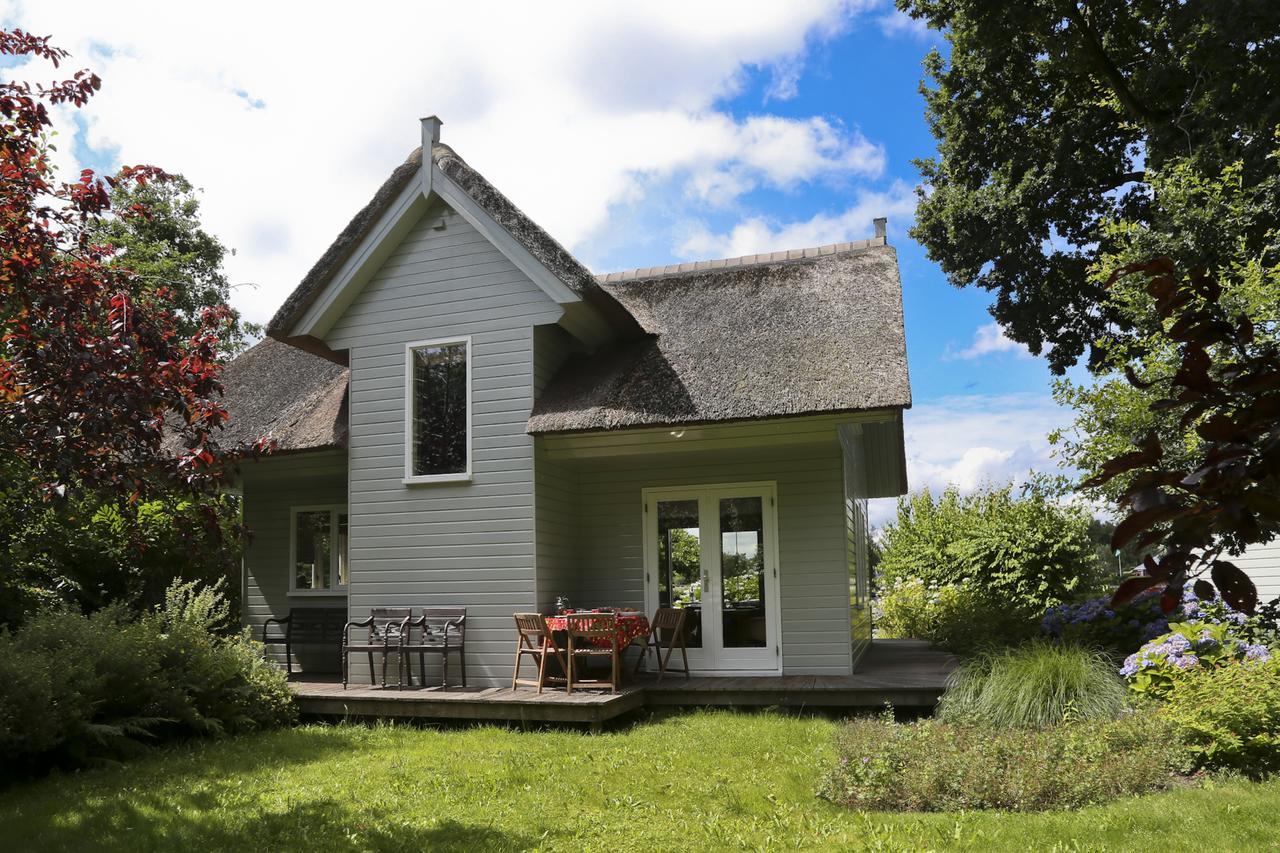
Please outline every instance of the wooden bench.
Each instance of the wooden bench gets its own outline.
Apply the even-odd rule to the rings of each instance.
[[[262,642],[266,645],[284,644],[287,673],[292,674],[292,649],[294,645],[325,645],[337,650],[341,649],[347,617],[347,607],[299,607],[290,609],[288,616],[282,618],[272,617],[264,622]],[[274,623],[281,626],[275,633],[269,633],[269,628]]]

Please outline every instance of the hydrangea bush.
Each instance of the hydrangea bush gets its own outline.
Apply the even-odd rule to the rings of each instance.
[[[1238,635],[1236,629],[1243,621],[1225,620],[1216,622],[1201,619],[1172,624],[1170,632],[1147,643],[1126,659],[1120,671],[1129,681],[1131,688],[1142,694],[1163,699],[1169,694],[1176,678],[1182,673],[1199,668],[1218,668],[1247,661],[1269,661],[1272,654],[1266,645],[1252,642]]]
[[[1168,633],[1175,622],[1203,622],[1210,625],[1229,625],[1235,634],[1259,642],[1267,632],[1243,614],[1234,610],[1219,598],[1203,602],[1188,588],[1183,591],[1181,603],[1172,614],[1163,614],[1160,605],[1160,589],[1148,590],[1121,607],[1112,608],[1109,597],[1092,598],[1077,604],[1066,604],[1047,609],[1041,621],[1041,631],[1056,640],[1108,649],[1123,655]]]
[[[1088,599],[1082,602],[1063,604],[1046,610],[1040,624],[1042,632],[1056,640],[1110,650],[1122,655],[1168,631],[1169,619],[1160,611],[1159,592],[1148,590],[1121,607],[1113,608],[1109,596]]]

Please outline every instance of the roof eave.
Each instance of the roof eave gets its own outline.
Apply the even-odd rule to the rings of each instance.
[[[336,352],[324,343],[325,336],[370,277],[436,198],[443,201],[477,229],[506,257],[566,312],[563,326],[592,349],[614,339],[643,334],[639,324],[613,296],[597,286],[579,294],[537,259],[520,241],[430,158],[424,163],[419,148],[383,184],[368,205],[356,215],[268,324],[267,335],[338,363],[345,363],[345,354]]]

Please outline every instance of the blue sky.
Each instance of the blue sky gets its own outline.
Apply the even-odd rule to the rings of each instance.
[[[910,161],[934,151],[918,90],[924,54],[944,41],[894,12],[889,0],[792,0],[786,4],[744,4],[730,0],[628,2],[549,0],[538,4],[370,5],[354,16],[346,4],[316,2],[302,18],[285,5],[232,0],[216,5],[140,3],[138,15],[87,0],[0,0],[0,21],[52,36],[74,54],[67,68],[91,66],[104,80],[103,91],[83,111],[58,110],[60,168],[67,170],[145,162],[183,173],[202,191],[204,224],[236,251],[228,261],[234,304],[251,320],[267,319],[341,228],[419,139],[418,116],[437,112],[444,120],[443,139],[592,268],[601,271],[815,245],[871,236],[873,216],[886,215],[901,264],[914,406],[906,418],[911,485],[972,487],[1054,467],[1044,435],[1069,419],[1050,399],[1046,365],[1003,338],[987,313],[988,294],[952,288],[909,236],[918,176]],[[51,70],[17,68],[13,74],[43,80]],[[872,514],[882,521],[892,508],[879,505]]]

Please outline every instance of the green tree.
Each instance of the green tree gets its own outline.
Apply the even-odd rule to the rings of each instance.
[[[1186,252],[1183,244],[1206,242],[1216,233],[1222,243],[1215,272],[1222,288],[1219,300],[1229,316],[1250,318],[1256,330],[1251,348],[1265,347],[1276,339],[1280,305],[1280,247],[1274,230],[1260,246],[1251,237],[1268,206],[1276,205],[1280,178],[1274,175],[1256,184],[1246,184],[1242,164],[1231,164],[1216,175],[1205,178],[1184,158],[1150,174],[1152,194],[1160,200],[1160,227],[1129,220],[1105,223],[1109,248],[1100,254],[1089,278],[1102,287],[1123,267],[1154,257],[1175,257]],[[1178,342],[1169,335],[1173,321],[1164,321],[1139,277],[1126,276],[1111,285],[1108,302],[1130,332],[1100,337],[1095,377],[1090,383],[1061,378],[1054,382],[1054,399],[1076,411],[1073,424],[1050,435],[1062,463],[1083,473],[1086,481],[1096,477],[1108,461],[1136,447],[1151,432],[1159,436],[1167,463],[1179,470],[1193,471],[1203,456],[1203,441],[1196,431],[1198,421],[1183,423],[1181,409],[1155,404],[1167,391],[1159,381],[1176,373]],[[1085,490],[1090,498],[1117,506],[1132,477],[1127,473]],[[1136,377],[1138,385],[1126,380],[1126,374]],[[1231,356],[1213,351],[1215,359]]]
[[[1113,223],[1140,225],[1182,265],[1206,264],[1216,268],[1240,250],[1207,218],[1200,229],[1166,216],[1160,194],[1152,191],[1151,176],[1178,161],[1204,177],[1237,167],[1243,187],[1261,186],[1277,174],[1271,138],[1280,116],[1280,4],[1267,0],[1132,0],[1122,3],[1087,3],[1076,0],[897,0],[898,8],[946,33],[949,52],[932,51],[925,59],[927,118],[938,143],[938,155],[918,162],[925,181],[913,233],[956,287],[977,286],[997,294],[992,313],[1012,338],[1047,356],[1054,370],[1061,372],[1088,351],[1093,366],[1104,356],[1090,348],[1112,326],[1127,327],[1134,319],[1111,302],[1099,278],[1088,274],[1100,257],[1116,254],[1125,235]],[[1256,256],[1280,219],[1275,197],[1254,207],[1235,233]]]
[[[1057,503],[1047,481],[1035,478],[1018,493],[1012,485],[990,486],[964,496],[954,486],[935,497],[927,488],[899,501],[897,518],[883,529],[878,577],[880,588],[915,579],[936,587],[956,583],[971,588],[987,600],[1004,602],[1007,607],[1034,614],[1090,591],[1100,583],[1100,569],[1089,533],[1090,516],[1082,509]]]
[[[193,568],[178,542],[221,540],[228,517],[217,491],[229,473],[231,454],[216,441],[228,413],[221,405],[223,336],[235,330],[235,315],[215,297],[226,291],[217,269],[222,249],[200,236],[190,189],[163,190],[172,176],[152,166],[128,166],[105,180],[87,169],[70,182],[58,182],[48,146],[53,114],[85,104],[101,85],[95,74],[81,70],[68,79],[43,86],[0,78],[0,449],[0,617],[9,623],[25,615],[24,603],[51,598],[93,607],[107,597],[145,600],[147,583],[136,582],[160,571],[180,577]],[[59,64],[68,55],[44,37],[0,29],[0,56]]]
[[[112,245],[118,250],[111,263],[133,270],[141,293],[153,293],[164,288],[166,300],[177,315],[179,332],[188,336],[198,329],[203,308],[228,304],[231,289],[222,267],[229,250],[218,238],[204,229],[200,219],[200,204],[197,191],[183,176],[172,176],[172,180],[141,185],[119,183],[111,191],[111,208],[116,211],[146,210],[146,216],[107,216],[96,222],[91,229],[94,239]],[[260,325],[243,321],[237,312],[228,313],[221,340],[224,354],[230,359],[263,333]]]

